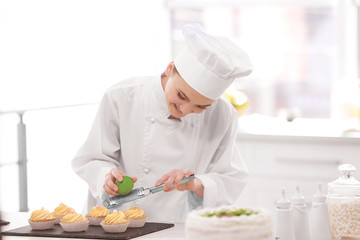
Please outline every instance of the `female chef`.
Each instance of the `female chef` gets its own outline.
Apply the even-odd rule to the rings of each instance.
[[[237,114],[232,105],[221,97],[223,93],[235,79],[250,74],[252,68],[248,56],[232,42],[225,38],[209,35],[197,24],[187,24],[183,29],[186,45],[182,52],[167,67],[161,76],[131,78],[120,82],[106,92],[101,102],[89,136],[73,160],[72,165],[75,172],[88,183],[89,189],[86,212],[93,206],[100,205],[103,195],[110,197],[116,195],[117,187],[114,183],[116,179],[121,182],[124,175],[132,177],[136,187],[150,187],[164,183],[164,192],[153,194],[122,206],[120,210],[127,210],[131,205],[141,207],[147,215],[149,221],[176,222],[183,221],[188,211],[200,207],[210,207],[234,203],[246,183],[247,171],[236,146]],[[195,174],[195,179],[183,185],[177,185],[183,177]],[[175,186],[169,189],[171,183]]]

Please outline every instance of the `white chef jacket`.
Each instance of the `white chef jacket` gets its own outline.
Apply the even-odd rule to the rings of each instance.
[[[196,177],[200,179],[204,187],[204,197],[201,198],[189,191],[181,191],[161,192],[153,194],[122,206],[119,210],[125,210],[133,206],[140,206],[148,216],[148,221],[169,222],[183,222],[188,211],[201,207],[213,207],[225,204],[232,204],[237,198],[245,185],[248,174],[235,142],[237,127],[237,113],[228,101],[220,98],[200,114],[189,114],[179,120],[167,119],[170,115],[160,77],[134,77],[120,82],[109,89],[103,97],[90,133],[87,139],[73,160],[72,165],[75,172],[88,183],[89,191],[87,203],[84,212],[89,212],[92,206],[100,205],[102,196],[111,196],[104,193],[103,185],[105,180],[105,176],[112,168],[116,168],[131,176],[135,176],[138,180],[133,187],[152,187],[159,178],[174,169],[194,170]]]

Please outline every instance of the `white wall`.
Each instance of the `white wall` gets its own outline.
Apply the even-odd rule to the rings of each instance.
[[[160,74],[170,60],[170,20],[165,2],[161,0],[104,1],[84,0],[2,0],[0,4],[0,111],[41,108],[67,105],[99,102],[104,91],[113,84],[128,76],[154,74]],[[70,162],[75,153],[87,136],[96,111],[96,105],[89,106],[32,111],[25,113],[24,120],[27,125],[29,195],[29,206],[31,210],[43,206],[51,210],[60,202],[70,205],[80,212],[86,192],[86,184],[71,171]],[[1,114],[0,119],[0,164],[17,161],[16,125],[19,120],[15,114]],[[16,165],[6,165],[0,168],[0,195],[1,209],[7,211],[18,210],[18,175]]]
[[[29,0],[2,0],[0,6],[1,28],[1,109],[13,107],[23,108],[89,102],[97,101],[105,88],[126,76],[137,74],[143,74],[165,68],[170,56],[169,18],[165,4],[163,0],[104,1],[72,0]]]

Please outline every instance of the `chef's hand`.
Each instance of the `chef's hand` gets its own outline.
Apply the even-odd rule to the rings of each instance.
[[[103,187],[104,188],[106,193],[113,196],[117,195],[118,187],[115,183],[115,180],[117,180],[120,182],[124,181],[123,180],[123,176],[127,176],[128,175],[124,173],[115,168],[112,168],[109,173],[107,173],[105,177],[105,181]],[[137,178],[135,177],[131,177],[134,183],[137,181]]]
[[[200,179],[196,178],[186,183],[179,185],[180,181],[185,177],[189,177],[189,176],[194,174],[194,170],[190,170],[186,172],[184,170],[178,169],[173,169],[172,171],[166,174],[158,180],[154,185],[158,186],[163,183],[165,183],[163,187],[163,188],[165,192],[169,192],[174,190],[185,191],[185,190],[194,192],[197,196],[203,197],[204,189],[204,187]],[[173,184],[173,188],[169,188],[172,184]]]

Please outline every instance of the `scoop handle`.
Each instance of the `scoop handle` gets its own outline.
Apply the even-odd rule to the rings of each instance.
[[[165,183],[163,183],[163,184],[149,188],[149,190],[152,194],[155,193],[162,191],[163,191],[163,187]],[[190,177],[185,177],[180,181],[179,185],[186,183],[194,179],[195,179],[195,175],[194,174],[192,175],[188,176]],[[174,187],[173,183],[169,188],[170,188]]]

